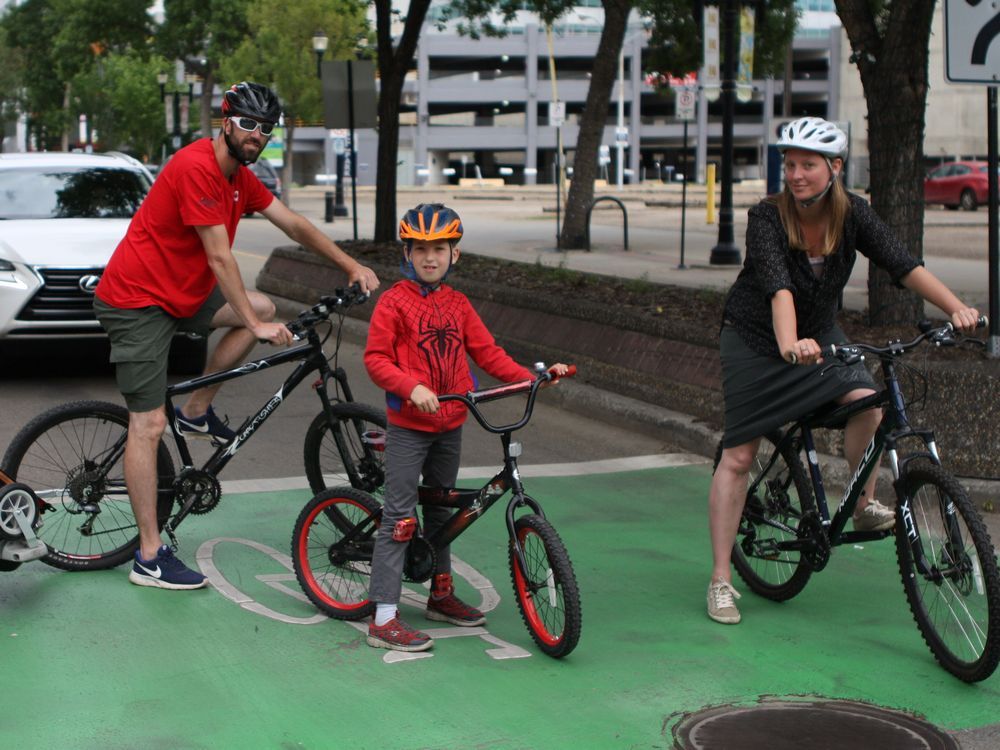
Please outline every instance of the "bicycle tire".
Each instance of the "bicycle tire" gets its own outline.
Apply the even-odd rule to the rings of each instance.
[[[348,487],[339,487],[316,494],[307,504],[297,518],[292,538],[292,559],[297,580],[310,601],[325,614],[338,619],[355,620],[370,616],[374,610],[374,603],[367,599],[375,532],[378,527],[377,519],[359,541],[344,543],[344,537],[355,527],[380,511],[380,504],[368,494]]]
[[[518,565],[513,543],[510,541],[508,558],[515,596],[523,619],[533,640],[544,653],[555,658],[565,657],[575,649],[580,638],[582,622],[579,590],[571,562],[564,545],[556,531],[546,519],[534,514],[519,517],[515,522],[515,533],[523,551],[527,569],[527,580]]]
[[[125,485],[123,459],[119,458],[105,474],[106,480],[87,479],[101,460],[101,455],[115,444],[128,427],[129,415],[124,407],[106,402],[84,401],[56,406],[33,419],[14,437],[3,458],[1,469],[12,478],[28,486],[51,507],[44,514],[38,536],[49,546],[49,552],[41,559],[49,565],[69,571],[112,569],[131,559],[139,543],[138,530]],[[168,450],[161,439],[157,452],[158,487],[162,490],[173,488],[174,466]],[[172,492],[160,491],[157,503],[158,527],[162,527],[169,515],[173,500]]]
[[[921,466],[907,471],[899,483],[896,516],[896,550],[903,586],[911,611],[926,644],[943,668],[965,682],[978,682],[990,676],[1000,662],[1000,581],[995,554],[986,526],[959,483],[939,466]],[[910,540],[919,535],[923,553],[933,567],[926,576],[918,570]]]
[[[794,535],[761,523],[751,521],[750,511],[755,509],[766,518],[779,521],[794,529],[802,515],[815,510],[815,502],[805,469],[796,451],[787,442],[754,491],[756,479],[767,465],[780,440],[780,433],[772,433],[762,439],[750,473],[744,508],[732,554],[732,562],[739,576],[754,593],[773,601],[787,601],[802,591],[811,576],[812,569],[800,553],[787,550],[774,550],[773,543],[795,539]],[[721,441],[717,449],[713,472],[721,458]]]
[[[344,402],[333,405],[332,414],[337,424],[332,428],[325,412],[319,413],[313,420],[306,432],[304,447],[304,459],[306,475],[313,493],[317,494],[332,486],[348,485],[368,493],[376,493],[385,482],[384,451],[387,424],[384,412],[364,403]],[[338,446],[334,431],[338,431],[344,442],[345,455]],[[347,469],[349,463],[354,469],[356,477],[353,482]]]

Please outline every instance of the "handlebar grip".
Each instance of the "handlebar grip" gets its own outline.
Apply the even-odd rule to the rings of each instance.
[[[987,315],[983,315],[978,318],[976,325],[976,328],[987,328],[989,325],[989,319]]]
[[[563,378],[567,378],[574,377],[577,373],[577,369],[576,365],[568,365],[566,374],[560,375],[556,375],[555,373],[551,373],[551,382],[556,382]]]

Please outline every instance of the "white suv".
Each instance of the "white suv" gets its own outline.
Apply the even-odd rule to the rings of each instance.
[[[107,262],[153,182],[151,174],[140,162],[124,154],[42,153],[0,154],[0,343],[26,339],[51,339],[105,336],[92,311],[94,291]],[[197,371],[203,363],[204,344],[184,346],[186,364],[175,364],[173,371]]]

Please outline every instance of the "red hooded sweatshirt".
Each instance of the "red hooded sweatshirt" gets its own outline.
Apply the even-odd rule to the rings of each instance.
[[[373,382],[386,391],[388,422],[410,429],[428,432],[443,432],[462,426],[467,416],[467,408],[460,402],[445,402],[435,415],[422,413],[407,401],[417,384],[424,385],[436,394],[463,393],[476,388],[476,381],[470,369],[467,356],[490,375],[506,383],[534,378],[532,373],[515,362],[495,341],[465,296],[444,284],[429,293],[416,282],[405,280],[397,283],[380,296],[371,318],[364,359],[365,366]]]

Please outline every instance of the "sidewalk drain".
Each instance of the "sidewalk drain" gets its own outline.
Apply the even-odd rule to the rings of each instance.
[[[685,716],[674,728],[675,747],[679,750],[799,750],[807,747],[811,750],[856,750],[865,746],[884,750],[958,750],[959,746],[951,737],[933,725],[907,714],[866,704],[847,701],[767,701],[753,706],[716,706]]]

